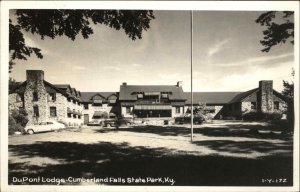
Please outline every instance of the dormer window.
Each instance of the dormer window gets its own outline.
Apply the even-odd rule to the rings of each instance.
[[[96,106],[102,106],[102,100],[98,99],[94,99],[93,101],[93,105]]]
[[[93,102],[93,106],[102,106],[103,100],[103,99],[100,95],[96,95],[92,98]]]
[[[143,94],[139,93],[138,95],[137,93],[137,98],[139,99],[143,98]]]
[[[161,96],[163,98],[168,98],[168,94],[166,93],[162,93]]]

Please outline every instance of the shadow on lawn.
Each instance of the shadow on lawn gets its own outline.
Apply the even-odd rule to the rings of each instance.
[[[292,156],[293,152],[293,145],[292,141],[278,143],[274,143],[263,141],[242,141],[222,140],[208,140],[204,141],[194,141],[194,144],[201,146],[207,147],[211,149],[215,150],[219,152],[240,153],[249,154],[253,153],[274,154],[282,156]]]
[[[260,159],[252,159],[216,156],[196,156],[183,154],[181,155],[165,155],[171,151],[166,148],[156,148],[132,147],[125,143],[115,144],[107,142],[88,144],[65,142],[37,142],[37,143],[25,145],[9,145],[9,151],[20,158],[39,158],[45,157],[60,161],[60,164],[43,164],[39,166],[26,163],[9,163],[9,184],[38,184],[29,182],[21,183],[16,183],[12,182],[13,177],[29,177],[66,178],[70,177],[77,178],[91,178],[120,177],[126,179],[129,177],[153,177],[157,178],[162,177],[169,177],[174,179],[177,186],[262,186],[278,185],[287,186],[292,185],[292,157],[278,156],[271,156]],[[286,178],[288,183],[263,183],[262,180],[268,178]],[[170,183],[139,183],[135,185],[170,185]],[[213,144],[203,143],[195,143],[201,145],[206,145],[213,148],[221,147]],[[111,185],[128,185],[128,183],[104,183]],[[57,183],[38,183],[41,184],[58,184]]]
[[[201,127],[197,127],[193,129],[195,134],[201,134],[206,136],[221,137],[246,137],[251,138],[272,139],[281,139],[288,140],[292,139],[288,136],[274,133],[270,131],[275,131],[269,126],[258,125],[232,124],[227,125],[222,125],[214,127]],[[123,131],[141,133],[147,133],[156,134],[162,136],[184,136],[189,137],[190,133],[190,128],[174,126],[156,126],[149,125],[145,126],[142,126],[125,128],[121,128],[117,130],[115,129],[100,129],[95,132],[102,133],[112,132],[119,131]],[[254,129],[262,131],[267,131],[266,133],[261,132],[261,133],[253,131]],[[274,130],[278,132],[278,128]]]

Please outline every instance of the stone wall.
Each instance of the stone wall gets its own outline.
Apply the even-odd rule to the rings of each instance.
[[[277,101],[279,102],[279,109],[278,110],[274,109],[274,112],[283,113],[285,112],[287,105],[287,103],[285,101],[278,97],[274,95],[273,96],[273,100],[274,102]]]
[[[15,109],[19,109],[19,108],[23,107],[23,100],[22,102],[21,98],[18,93],[11,93],[13,94],[9,94],[8,101],[8,106],[9,112],[10,112]]]
[[[50,120],[54,120],[67,122],[67,100],[65,96],[60,93],[56,93],[56,99],[57,100],[53,101],[49,99],[48,100],[48,116]],[[56,117],[51,117],[50,114],[50,107],[56,107]],[[50,97],[49,93],[48,95],[48,99]]]

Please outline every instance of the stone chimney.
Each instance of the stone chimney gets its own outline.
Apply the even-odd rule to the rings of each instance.
[[[127,86],[127,83],[125,82],[122,83],[123,86]]]
[[[183,82],[182,81],[178,81],[177,83],[177,87],[182,87]]]
[[[273,81],[271,80],[262,80],[264,81],[259,81],[259,95],[258,106],[260,107],[260,111],[263,112],[273,112]]]
[[[40,70],[27,70],[26,73],[26,78],[27,84],[31,84],[29,85],[36,87],[37,84],[43,84],[44,78],[44,71]]]

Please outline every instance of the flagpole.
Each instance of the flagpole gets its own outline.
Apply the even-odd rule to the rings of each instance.
[[[193,142],[193,10],[191,10],[191,142]]]

